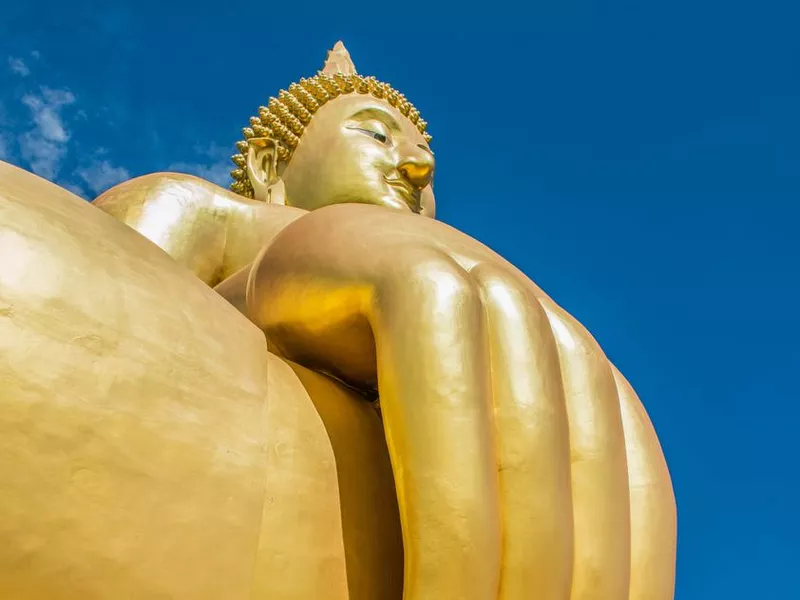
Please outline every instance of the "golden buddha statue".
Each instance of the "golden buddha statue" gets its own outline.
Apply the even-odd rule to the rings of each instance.
[[[664,600],[673,597],[677,518],[670,479],[655,432],[636,394],[586,330],[517,269],[477,241],[434,219],[434,158],[420,113],[393,87],[357,73],[344,46],[338,43],[319,74],[291,86],[258,111],[237,147],[231,192],[189,175],[160,173],[123,182],[89,203],[20,169],[0,162],[0,404],[0,597],[10,599],[439,600]]]

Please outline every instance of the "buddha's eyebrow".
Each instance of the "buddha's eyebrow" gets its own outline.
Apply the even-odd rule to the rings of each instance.
[[[361,109],[349,118],[359,120],[374,119],[383,122],[386,126],[395,131],[400,131],[400,126],[391,114],[379,108],[372,107]]]

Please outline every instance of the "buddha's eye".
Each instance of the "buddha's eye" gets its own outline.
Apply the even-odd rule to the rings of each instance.
[[[363,128],[356,128],[356,130],[360,132],[373,138],[378,141],[382,144],[387,144],[389,139],[387,135],[383,133],[369,129]]]
[[[368,130],[364,130],[365,132],[366,133],[371,135],[375,139],[384,144],[388,142],[388,137],[382,133],[374,132]]]
[[[390,139],[388,135],[380,130],[383,127],[374,126],[376,127],[351,127],[351,129],[355,130],[376,140],[382,144],[387,145],[390,143]]]

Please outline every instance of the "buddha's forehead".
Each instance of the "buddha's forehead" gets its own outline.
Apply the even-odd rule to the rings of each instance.
[[[338,128],[347,121],[356,120],[368,120],[372,119],[381,121],[391,129],[397,130],[416,144],[423,144],[427,146],[427,142],[414,124],[397,109],[384,100],[365,94],[354,93],[340,96],[329,101],[318,110],[312,118],[311,127],[317,129]]]

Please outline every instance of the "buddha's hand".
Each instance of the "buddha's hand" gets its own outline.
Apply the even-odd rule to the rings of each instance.
[[[288,226],[260,256],[251,275],[247,298],[250,315],[285,357],[367,389],[377,386],[397,488],[405,548],[405,600],[479,599],[671,598],[674,561],[674,506],[669,478],[655,435],[633,391],[609,362],[589,334],[519,271],[483,245],[437,221],[369,206],[339,205],[315,211]]]

